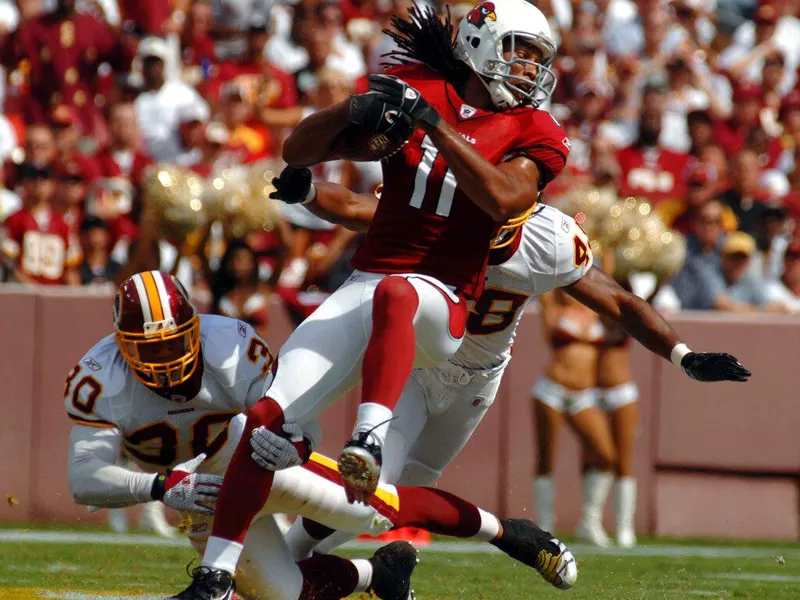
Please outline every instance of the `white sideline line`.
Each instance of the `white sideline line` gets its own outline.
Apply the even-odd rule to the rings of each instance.
[[[764,581],[775,582],[800,583],[800,576],[782,575],[759,573],[717,573],[704,575],[706,577],[724,579],[734,579],[746,581]]]
[[[642,545],[632,549],[602,548],[581,544],[574,544],[569,547],[577,555],[608,555],[612,556],[661,557],[688,556],[706,558],[745,558],[772,557],[779,554],[800,559],[800,551],[787,550],[783,548],[779,551],[762,548],[729,548],[705,546],[673,545]],[[145,535],[123,535],[107,533],[49,532],[43,531],[0,530],[0,542],[31,543],[95,544],[110,545],[136,545],[166,547],[189,547],[188,539],[184,537],[174,538],[162,538]],[[487,544],[464,542],[440,542],[436,541],[418,548],[424,552],[456,554],[490,554],[501,553],[496,547]],[[384,542],[372,541],[353,541],[343,547],[351,549],[373,549],[381,546]]]

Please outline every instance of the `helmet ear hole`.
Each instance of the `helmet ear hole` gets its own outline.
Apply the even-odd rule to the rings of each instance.
[[[475,49],[476,49],[480,46],[481,41],[479,37],[473,37],[469,42],[471,46]]]

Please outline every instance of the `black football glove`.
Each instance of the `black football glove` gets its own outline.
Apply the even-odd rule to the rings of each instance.
[[[291,166],[286,166],[278,177],[272,178],[272,184],[275,188],[275,191],[269,194],[269,198],[282,201],[287,204],[294,204],[302,202],[306,199],[311,189],[312,181],[312,176],[311,171],[307,168],[295,168]]]
[[[710,382],[725,381],[746,382],[752,373],[742,366],[735,357],[726,353],[700,353],[690,352],[681,359],[681,367],[685,374],[691,378],[699,381]]]
[[[405,142],[415,130],[414,124],[409,116],[401,111],[398,106],[390,103],[381,95],[373,92],[351,96],[349,103],[349,122],[361,126],[377,133],[386,135],[393,145]]]
[[[414,123],[426,123],[435,128],[441,120],[441,116],[423,97],[417,90],[402,80],[392,75],[376,74],[369,76],[370,90],[376,93],[387,103],[398,107],[411,118]]]

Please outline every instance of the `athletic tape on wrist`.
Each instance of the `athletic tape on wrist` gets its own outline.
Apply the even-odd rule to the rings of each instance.
[[[683,343],[680,343],[673,347],[671,352],[670,359],[672,363],[679,367],[683,366],[682,365],[682,360],[685,356],[691,352],[687,345]]]

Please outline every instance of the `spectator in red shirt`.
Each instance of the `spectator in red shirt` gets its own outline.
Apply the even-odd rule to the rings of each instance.
[[[99,152],[96,158],[101,175],[106,178],[119,177],[125,177],[136,189],[141,186],[144,169],[153,164],[153,159],[140,148],[140,136],[136,119],[136,113],[132,102],[120,102],[111,107],[109,115],[109,126],[110,138],[108,146]]]
[[[230,136],[226,126],[222,122],[212,121],[207,124],[204,128],[204,134],[202,144],[198,146],[197,161],[188,166],[191,170],[204,177],[208,177],[213,172],[223,165],[227,166],[228,162],[226,149]]]
[[[270,63],[265,56],[265,46],[268,39],[265,21],[253,19],[247,31],[247,50],[240,60],[222,62],[215,70],[213,79],[206,85],[205,96],[213,100],[219,98],[223,86],[233,81],[238,85],[262,107],[275,108],[286,108],[296,105],[298,101],[297,90],[293,78]]]
[[[689,158],[687,154],[679,153],[661,148],[658,143],[661,131],[664,107],[664,94],[662,88],[648,87],[644,93],[642,110],[637,141],[632,145],[619,151],[617,157],[620,169],[619,186],[619,194],[625,196],[640,196],[655,204],[665,200],[682,198],[685,192],[685,180]]]
[[[795,90],[783,98],[778,115],[779,119],[783,126],[783,146],[795,150],[800,146],[800,90]],[[795,171],[799,166],[795,160]]]
[[[61,214],[67,224],[73,241],[78,239],[80,224],[84,216],[89,184],[91,180],[90,175],[86,172],[81,164],[73,160],[59,163],[55,168],[55,177],[58,182],[57,192],[52,202],[53,208]]]
[[[184,66],[200,66],[207,62],[213,64],[216,60],[215,44],[211,34],[213,26],[213,14],[211,4],[206,0],[195,0],[191,7],[182,36],[181,43],[182,52],[181,57]]]
[[[230,82],[223,87],[220,102],[220,119],[228,129],[230,133],[228,149],[239,156],[239,162],[244,164],[252,162],[271,156],[273,152],[271,134],[268,128],[259,121],[254,106],[254,98],[237,82]]]
[[[732,118],[726,123],[717,123],[714,132],[715,141],[730,154],[738,153],[745,146],[747,135],[754,129],[761,127],[760,114],[762,107],[762,98],[761,89],[756,86],[739,87],[734,94],[734,106]]]
[[[186,13],[190,0],[118,0],[126,27],[132,27],[144,35],[155,35],[159,36],[168,34],[181,32],[186,18]]]
[[[80,249],[75,246],[67,225],[60,213],[53,208],[52,202],[56,192],[56,181],[51,168],[25,163],[20,165],[19,174],[23,187],[23,208],[9,217],[3,224],[2,247],[2,260],[17,281],[25,283],[64,284],[77,285],[79,281],[76,268],[80,261]]]
[[[2,64],[13,71],[21,60],[27,60],[29,65],[29,98],[25,104],[27,120],[38,123],[47,122],[51,107],[60,103],[74,106],[78,111],[83,133],[91,134],[101,128],[102,116],[95,102],[98,66],[105,61],[118,71],[127,71],[131,63],[132,53],[110,26],[90,15],[75,12],[74,0],[59,0],[56,10],[22,24],[16,32],[2,42]]]
[[[24,147],[24,161],[41,167],[53,165],[58,155],[58,151],[52,130],[45,123],[28,126]],[[16,189],[20,182],[18,175],[19,164],[8,162],[4,166],[6,187],[10,189]]]
[[[100,169],[94,158],[83,153],[78,148],[81,136],[80,116],[76,108],[63,104],[55,107],[51,113],[51,121],[59,154],[59,161],[63,163],[77,163],[89,182],[100,176]]]

